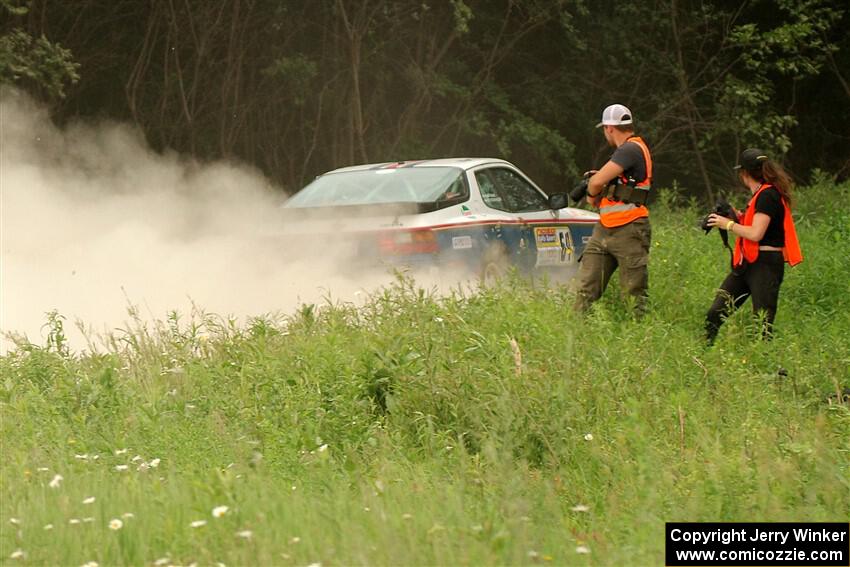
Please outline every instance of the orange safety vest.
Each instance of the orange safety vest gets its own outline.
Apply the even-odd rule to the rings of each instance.
[[[781,199],[784,209],[784,221],[783,225],[785,236],[785,244],[782,250],[784,259],[792,266],[799,264],[803,259],[790,208],[785,199]],[[733,266],[742,266],[744,259],[749,263],[755,262],[759,253],[759,242],[737,237],[733,258]],[[755,209],[757,198],[763,190],[774,187],[764,182],[757,190],[750,201],[742,219],[741,224],[745,226],[751,226],[756,211]]]
[[[639,218],[648,217],[649,213],[645,205],[640,205],[633,203],[626,203],[603,196],[599,206],[600,221],[602,225],[608,228],[623,226]],[[648,191],[651,187],[652,171],[652,159],[646,143],[639,136],[632,136],[625,143],[632,142],[638,145],[643,152],[646,169],[646,176],[643,181],[639,182],[634,186]],[[621,184],[629,184],[628,178],[622,173],[619,177]]]

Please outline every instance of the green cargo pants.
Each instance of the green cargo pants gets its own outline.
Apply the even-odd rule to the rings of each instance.
[[[577,293],[575,309],[580,312],[586,311],[592,303],[599,299],[606,288],[613,273],[619,266],[621,290],[624,296],[634,297],[636,311],[641,314],[645,309],[648,292],[648,259],[651,241],[651,228],[648,218],[640,218],[628,224],[613,228],[606,228],[600,222],[596,225],[582,256],[577,281]]]

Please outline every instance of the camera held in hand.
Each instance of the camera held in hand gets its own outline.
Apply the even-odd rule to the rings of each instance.
[[[570,199],[575,203],[577,203],[587,196],[588,185],[589,177],[585,177],[570,191],[569,195]]]
[[[703,218],[700,227],[708,234],[713,227],[708,225],[710,215],[713,214],[719,215],[733,220],[737,219],[737,214],[729,203],[725,200],[721,200],[716,203],[713,211]],[[727,232],[723,229],[717,228],[723,232]]]

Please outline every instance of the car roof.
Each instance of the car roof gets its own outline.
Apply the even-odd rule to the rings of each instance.
[[[504,160],[496,158],[482,158],[462,157],[460,158],[448,158],[417,160],[407,160],[395,162],[390,162],[366,164],[344,167],[329,171],[322,175],[335,173],[370,170],[418,167],[455,167],[466,170],[486,164],[494,164],[513,165]]]

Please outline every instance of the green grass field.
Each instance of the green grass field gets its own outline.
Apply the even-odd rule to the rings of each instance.
[[[297,313],[259,318],[242,327],[215,315],[189,314],[117,333],[109,352],[82,355],[69,352],[56,316],[48,345],[21,346],[0,359],[1,440],[0,564],[9,565],[217,565],[499,564],[662,565],[665,521],[847,521],[850,509],[850,408],[828,398],[850,383],[850,186],[821,183],[799,190],[798,226],[806,262],[786,272],[773,342],[755,341],[749,304],[726,323],[715,346],[707,349],[701,338],[703,317],[729,264],[717,234],[706,236],[696,227],[702,211],[664,192],[654,205],[650,314],[639,323],[626,316],[614,287],[584,320],[572,314],[570,293],[514,279],[492,289],[439,296],[402,279],[360,304],[305,305]]]

